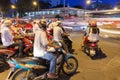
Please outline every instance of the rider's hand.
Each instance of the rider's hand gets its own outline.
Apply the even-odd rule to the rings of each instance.
[[[56,49],[59,49],[60,47],[61,46],[54,45],[55,50]]]

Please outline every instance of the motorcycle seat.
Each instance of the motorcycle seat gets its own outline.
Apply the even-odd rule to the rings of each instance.
[[[7,49],[7,47],[2,45],[0,45],[0,49]]]
[[[42,58],[30,57],[27,57],[23,58],[18,58],[16,59],[18,63],[19,62],[24,64],[28,63],[29,64],[35,64],[33,63],[42,64],[48,64],[50,62],[47,60]]]
[[[96,43],[100,41],[98,40],[94,42],[88,41],[88,43]]]

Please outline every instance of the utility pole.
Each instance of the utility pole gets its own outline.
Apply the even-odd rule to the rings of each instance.
[[[66,12],[65,5],[65,3],[66,5],[65,0],[63,0],[63,4],[64,12],[64,20],[65,18]]]
[[[98,10],[98,4],[99,0],[97,0],[96,3],[96,10]]]
[[[91,4],[91,0],[86,0],[85,3],[84,14],[83,20],[84,19],[85,21],[86,17],[86,13],[87,5]]]

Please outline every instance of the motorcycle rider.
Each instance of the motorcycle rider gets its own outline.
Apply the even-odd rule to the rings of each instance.
[[[47,46],[50,46],[56,48],[60,48],[57,46],[52,44],[52,42],[48,42],[47,36],[46,33],[46,26],[42,25],[44,24],[39,24],[39,28],[41,28],[35,32],[34,46],[33,53],[34,57],[41,57],[50,61],[50,65],[49,72],[47,75],[48,75],[48,78],[56,78],[59,77],[55,74],[56,68],[56,56],[55,58],[54,54],[47,52]],[[35,78],[35,80],[40,78],[39,77],[39,76]]]
[[[18,41],[20,42],[14,42],[13,40],[17,38],[12,34],[11,28],[12,22],[9,20],[5,20],[3,24],[4,24],[4,26],[1,31],[1,37],[3,46],[6,46],[8,48],[12,47],[15,48],[17,46],[19,46],[19,55],[18,53],[19,57],[22,57],[23,53],[22,50],[23,50],[22,46],[22,42]]]
[[[66,31],[61,24],[61,27],[63,31],[63,32],[67,34],[67,37],[66,35],[64,36],[65,35],[62,36],[63,40],[67,47],[69,52],[72,53],[74,52],[74,49],[72,47],[72,41],[69,37],[69,36]]]
[[[97,39],[100,32],[99,28],[97,26],[97,22],[94,20],[93,20],[89,22],[89,26],[86,28],[84,36],[83,45],[87,44],[89,41],[94,41],[92,40],[97,41],[99,41],[97,40],[99,39],[95,40],[96,37]],[[98,36],[92,36],[92,34],[96,34]]]
[[[64,49],[65,49],[66,53],[69,53],[68,47],[67,46],[63,40],[62,36],[69,36],[69,34],[65,33],[62,28],[62,24],[61,21],[57,21],[57,26],[53,28],[53,37],[54,39],[52,40],[59,42],[61,42]]]

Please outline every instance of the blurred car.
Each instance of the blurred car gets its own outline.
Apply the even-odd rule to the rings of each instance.
[[[28,32],[28,30],[32,30],[33,26],[29,21],[23,20],[18,20],[17,25],[18,26],[22,28],[25,28]]]

